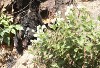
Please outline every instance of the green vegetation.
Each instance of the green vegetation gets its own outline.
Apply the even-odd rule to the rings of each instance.
[[[8,16],[4,14],[1,14],[0,17],[0,44],[6,43],[5,44],[9,46],[10,46],[11,34],[15,34],[14,35],[16,34],[16,30],[22,30],[23,28],[19,25],[11,24],[12,22],[12,17]],[[13,38],[12,37],[12,39],[13,39]]]
[[[66,18],[64,19],[62,19],[58,13],[57,18],[57,23],[52,25],[50,25],[50,29],[51,28],[54,30],[49,30],[44,26],[38,26],[37,34],[33,35],[37,37],[37,40],[33,40],[33,45],[34,51],[31,53],[35,53],[33,54],[36,55],[40,57],[41,58],[37,60],[36,63],[42,63],[46,65],[47,67],[48,68],[99,68],[100,60],[100,27],[100,23],[97,23],[92,20],[88,12],[83,8],[78,9],[76,7],[72,9],[71,8],[69,13],[66,13]],[[44,31],[45,29],[45,33]],[[42,61],[39,61],[40,60]]]

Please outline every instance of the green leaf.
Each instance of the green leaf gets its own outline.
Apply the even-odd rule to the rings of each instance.
[[[17,25],[16,24],[15,29],[20,30],[24,30],[22,26],[21,25]]]
[[[54,68],[59,68],[58,64],[57,63],[53,63],[51,66]]]
[[[11,25],[7,28],[11,29],[15,26],[13,25]]]
[[[77,41],[80,46],[84,46],[84,43],[85,39],[82,35],[80,38],[77,38]]]
[[[87,52],[90,52],[92,46],[90,45],[86,45],[85,48]]]
[[[75,48],[74,51],[77,52],[78,50],[78,48]]]
[[[70,46],[65,47],[68,49],[72,47]]]
[[[11,33],[16,34],[16,32],[13,28],[11,31]]]
[[[2,18],[1,22],[4,26],[8,26],[9,24],[9,22],[3,19]]]
[[[6,33],[10,33],[11,30],[7,28],[2,32]]]
[[[57,25],[53,24],[55,25],[50,25],[50,29],[51,28],[55,30],[57,27]]]
[[[98,20],[100,21],[100,16],[98,16]]]
[[[4,37],[2,36],[4,36],[4,32],[2,32],[1,34],[0,32],[0,36]]]
[[[95,37],[92,35],[88,35],[89,38],[93,40]]]
[[[9,46],[10,46],[10,37],[4,37],[3,41]]]
[[[50,56],[49,54],[49,58],[53,57],[52,53]]]

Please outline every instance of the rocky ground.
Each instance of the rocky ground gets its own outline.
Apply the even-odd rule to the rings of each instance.
[[[82,2],[78,2],[79,5],[82,5],[86,7],[86,8],[90,13],[93,18],[93,19],[97,19],[98,15],[100,15],[100,0],[96,0],[94,1]]]
[[[37,57],[30,53],[29,52],[28,50],[25,50],[22,56],[18,55],[17,54],[14,50],[12,54],[12,52],[9,52],[2,50],[0,52],[0,68],[46,68],[46,66],[42,64],[42,66],[40,63],[40,66],[37,66],[36,62],[35,64],[34,62]],[[90,13],[93,18],[93,19],[97,19],[98,15],[100,15],[100,0],[95,0],[97,1],[92,1],[82,2],[78,2],[78,5],[82,5],[85,6]]]

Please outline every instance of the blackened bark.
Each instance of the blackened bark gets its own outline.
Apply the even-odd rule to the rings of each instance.
[[[15,44],[17,51],[18,49],[19,54],[23,54],[22,53],[25,48],[27,48],[28,45],[30,45],[30,40],[33,39],[37,39],[33,36],[34,34],[32,31],[32,30],[37,31],[37,27],[38,25],[42,25],[43,23],[42,24],[42,20],[39,10],[40,0],[27,0],[27,2],[24,1],[26,0],[17,0],[17,2],[13,5],[17,7],[15,8],[14,6],[14,13],[16,13],[17,14],[15,14],[13,15],[17,17],[18,15],[20,18],[21,19],[15,22],[17,22],[21,24],[24,29],[24,30],[18,32],[16,36],[15,37]],[[17,12],[19,13],[17,13],[15,12]],[[21,10],[23,11],[20,11]]]

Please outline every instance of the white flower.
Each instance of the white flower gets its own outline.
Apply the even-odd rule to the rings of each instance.
[[[41,39],[39,38],[37,38],[37,42],[41,41]]]
[[[61,15],[61,11],[58,11],[58,14]]]
[[[72,5],[69,6],[71,10],[72,9],[75,7]]]
[[[66,16],[72,13],[71,9],[73,9],[73,5],[70,5],[69,7],[68,5],[65,13],[65,17]]]
[[[66,16],[69,14],[66,10],[65,15]]]
[[[42,26],[42,30],[47,27],[44,25]]]
[[[58,23],[59,22],[64,21],[64,18],[57,18]]]
[[[55,23],[56,19],[57,18],[55,18],[50,21],[53,23]]]
[[[61,14],[61,11],[59,11],[55,14],[58,18]]]
[[[34,34],[34,37],[38,37],[39,35],[38,34]]]
[[[67,11],[71,11],[69,10],[73,9],[73,5],[69,5],[71,6],[67,6]]]
[[[33,40],[33,42],[38,43],[40,43],[42,40],[39,38],[35,39],[37,40]]]
[[[56,24],[60,25],[64,20],[64,18],[57,18],[58,23]]]

